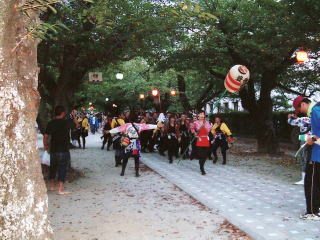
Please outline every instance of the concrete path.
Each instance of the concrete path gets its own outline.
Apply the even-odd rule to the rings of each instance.
[[[71,149],[71,159],[73,167],[85,173],[85,177],[80,178],[75,181],[66,184],[66,190],[73,192],[69,195],[60,196],[53,192],[49,192],[49,216],[54,232],[54,239],[59,240],[182,240],[220,240],[249,239],[240,231],[235,232],[217,212],[204,207],[187,194],[176,187],[170,182],[141,164],[141,177],[135,178],[134,161],[130,160],[124,177],[120,176],[121,168],[114,168],[114,151],[100,150],[101,144],[100,134],[87,136],[87,149]]]
[[[267,180],[254,173],[248,174],[237,168],[219,163],[214,165],[211,161],[207,161],[205,167],[207,175],[203,176],[200,173],[198,161],[183,160],[178,166],[177,161],[173,164],[169,164],[167,159],[156,154],[144,154],[142,160],[144,163],[177,186],[210,208],[218,211],[233,224],[237,226],[248,234],[254,239],[272,239],[283,240],[288,239],[307,240],[320,239],[320,222],[308,221],[299,220],[299,215],[305,211],[305,204],[303,186],[296,186],[289,183]]]

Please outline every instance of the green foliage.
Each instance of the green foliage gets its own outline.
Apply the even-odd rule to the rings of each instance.
[[[52,25],[59,21],[69,29],[57,32],[47,26],[48,31],[54,36],[41,44],[39,57],[41,66],[53,76],[54,81],[57,85],[66,83],[70,87],[76,88],[85,78],[86,72],[94,70],[102,70],[109,80],[103,85],[110,93],[128,100],[133,107],[139,105],[136,94],[151,88],[155,85],[163,89],[177,86],[176,74],[183,75],[186,85],[186,94],[192,108],[203,106],[204,102],[216,97],[224,88],[223,83],[224,77],[231,66],[240,63],[248,66],[251,72],[251,81],[254,85],[254,100],[258,102],[260,89],[264,89],[263,76],[268,71],[277,76],[277,81],[289,88],[298,86],[293,83],[299,78],[299,92],[309,80],[309,93],[314,88],[319,78],[313,70],[308,70],[311,75],[306,75],[306,71],[296,72],[296,64],[292,69],[292,54],[300,46],[315,52],[319,49],[319,40],[318,1],[297,1],[292,0],[276,1],[272,0],[240,1],[231,0],[225,1],[156,1],[98,0],[91,3],[77,1],[56,6],[57,14],[44,14],[43,18]],[[112,78],[117,70],[134,79],[130,82],[123,81],[124,85]],[[118,64],[119,61],[131,60],[128,69],[125,64]],[[277,89],[278,85],[272,82],[267,90]],[[69,79],[59,80],[68,71]],[[181,104],[172,102],[176,109],[181,108]],[[102,95],[99,87],[91,86]],[[103,106],[105,97],[101,97]],[[162,79],[159,83],[156,79]]]
[[[171,89],[176,89],[175,78],[176,73],[172,70],[169,70],[163,73],[157,72],[142,58],[137,58],[127,62],[109,65],[106,67],[101,69],[97,69],[97,71],[102,71],[104,80],[102,84],[97,85],[93,85],[87,82],[83,83],[80,88],[81,90],[76,94],[77,104],[85,106],[91,101],[99,110],[103,111],[112,109],[112,104],[116,104],[121,110],[130,109],[150,109],[154,108],[153,99],[151,92],[154,87],[160,90],[162,100],[168,92],[169,93]],[[121,80],[116,79],[116,74],[120,72],[124,74],[124,78]],[[147,97],[144,101],[139,99],[139,94],[143,94]],[[177,102],[177,97],[171,97],[170,101]],[[105,98],[109,98],[109,102],[106,102]]]
[[[141,0],[137,1],[115,0],[98,0],[92,4],[78,1],[56,6],[58,14],[46,13],[41,17],[48,23],[52,25],[61,22],[68,27],[68,31],[59,31],[57,37],[53,39],[48,39],[40,44],[39,49],[39,61],[43,75],[40,75],[41,86],[49,91],[49,95],[47,99],[52,99],[57,102],[57,92],[71,91],[75,92],[84,79],[87,72],[97,69],[108,68],[108,65],[116,63],[120,61],[128,61],[140,55],[149,61],[153,56],[157,56],[168,46],[172,43],[171,36],[178,36],[180,32],[174,33],[180,27],[176,20],[172,20],[170,10],[175,7],[170,5],[163,5],[156,2],[145,1]],[[72,98],[72,93],[66,95]]]
[[[38,38],[43,40],[47,40],[51,39],[53,40],[57,40],[57,36],[59,31],[65,30],[69,30],[69,28],[67,26],[60,22],[56,22],[55,24],[42,23],[30,29],[30,36],[34,38]]]

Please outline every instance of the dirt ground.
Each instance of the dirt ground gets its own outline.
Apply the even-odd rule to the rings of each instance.
[[[66,185],[67,191],[72,191],[71,195],[61,196],[49,191],[49,210],[50,220],[54,229],[54,235],[57,240],[150,240],[164,239],[171,240],[177,239],[192,240],[249,239],[243,232],[233,226],[216,212],[210,210],[163,178],[143,165],[140,179],[134,176],[133,161],[129,162],[125,177],[119,177],[120,169],[114,167],[113,152],[99,149],[101,143],[97,137],[89,136],[87,150],[80,149],[72,150],[72,166],[82,173],[79,178]]]
[[[257,147],[255,139],[245,138],[238,138],[236,143],[232,146],[228,152],[229,165],[236,166],[244,170],[249,172],[253,172],[264,177],[270,178],[293,183],[301,179],[301,172],[300,163],[294,157],[296,150],[293,144],[285,143],[281,143],[281,150],[282,154],[278,156],[271,156],[267,154],[261,154],[256,152]],[[221,162],[221,157],[219,159]]]

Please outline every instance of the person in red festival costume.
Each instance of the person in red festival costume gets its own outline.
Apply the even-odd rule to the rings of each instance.
[[[196,139],[197,157],[199,160],[200,170],[202,175],[205,175],[206,173],[204,169],[205,162],[208,156],[208,154],[210,149],[210,145],[209,134],[211,132],[212,126],[210,122],[206,120],[205,119],[205,112],[201,110],[198,114],[198,120],[194,122],[191,126],[191,132],[195,135]]]

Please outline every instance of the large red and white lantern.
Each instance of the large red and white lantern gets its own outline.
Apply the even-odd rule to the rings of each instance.
[[[242,65],[235,65],[229,70],[228,74],[225,79],[224,84],[225,87],[229,92],[234,93],[240,91],[241,88],[249,81],[250,75],[248,68]]]

